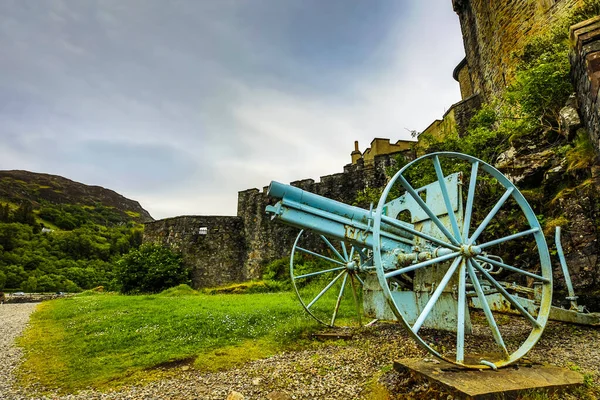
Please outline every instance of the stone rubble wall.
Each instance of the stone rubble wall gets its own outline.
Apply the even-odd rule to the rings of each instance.
[[[9,294],[5,294],[5,303],[34,303],[73,296],[75,294],[51,293],[26,293],[22,295]]]
[[[468,67],[470,73],[472,92],[481,94],[485,103],[499,95],[513,79],[517,60],[511,54],[520,52],[531,37],[544,32],[573,9],[581,5],[584,0],[523,0],[501,1],[479,0],[453,0],[454,9],[459,16]]]
[[[580,113],[596,150],[600,152],[600,101],[599,97],[600,87],[600,16],[575,24],[570,29],[570,38],[572,47],[570,56],[571,60],[571,67],[572,79],[575,84]]]

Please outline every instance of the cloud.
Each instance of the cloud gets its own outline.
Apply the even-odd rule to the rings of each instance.
[[[409,138],[408,129],[422,130],[459,98],[458,85],[450,76],[463,54],[459,25],[449,0],[437,0],[429,2],[386,0],[367,2],[356,0],[239,1],[145,0],[86,2],[74,0],[7,0],[0,3],[0,136],[4,145],[0,149],[0,168],[56,173],[84,183],[105,186],[137,200],[157,218],[185,214],[236,214],[236,191],[268,185],[270,179],[289,181],[339,172],[348,161],[354,140],[359,140],[363,151],[374,137]]]

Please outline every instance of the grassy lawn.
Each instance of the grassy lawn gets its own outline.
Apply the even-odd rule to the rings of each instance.
[[[19,342],[27,356],[20,375],[25,384],[38,382],[49,388],[57,388],[68,391],[89,387],[107,387],[138,380],[142,371],[145,377],[161,373],[155,367],[183,360],[198,369],[215,369],[229,367],[238,363],[267,356],[282,350],[303,345],[303,339],[310,332],[320,328],[303,310],[292,293],[231,294],[217,295],[176,293],[172,294],[131,296],[104,294],[83,295],[41,303],[31,318],[30,325]]]

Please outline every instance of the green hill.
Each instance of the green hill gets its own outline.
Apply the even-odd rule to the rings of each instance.
[[[124,254],[140,246],[144,222],[153,220],[149,213],[137,202],[126,198],[114,191],[97,186],[88,186],[59,176],[21,171],[0,171],[0,290],[21,290],[30,292],[78,291],[104,285],[108,289],[116,289],[116,262]]]
[[[31,204],[32,209],[42,221],[52,223],[59,218],[59,214],[71,214],[71,218],[67,218],[75,221],[90,220],[102,225],[109,226],[132,221],[140,223],[154,221],[151,216],[137,201],[131,200],[111,190],[98,186],[91,186],[76,182],[60,176],[32,172],[20,170],[12,170],[8,171],[0,171],[0,203],[11,204],[13,209],[24,203]]]

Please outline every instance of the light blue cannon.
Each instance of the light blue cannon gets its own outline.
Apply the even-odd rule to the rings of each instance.
[[[423,156],[405,166],[389,181],[376,206],[368,210],[345,204],[284,184],[271,182],[268,195],[279,201],[265,210],[276,221],[302,229],[295,241],[290,259],[290,271],[294,288],[303,307],[318,321],[331,326],[348,323],[348,310],[355,310],[359,324],[363,313],[381,319],[398,319],[418,342],[436,357],[469,368],[498,368],[515,362],[528,352],[541,336],[551,311],[552,277],[550,256],[539,222],[520,191],[495,168],[471,156],[455,153],[436,153]],[[500,311],[516,313],[507,322]]]

